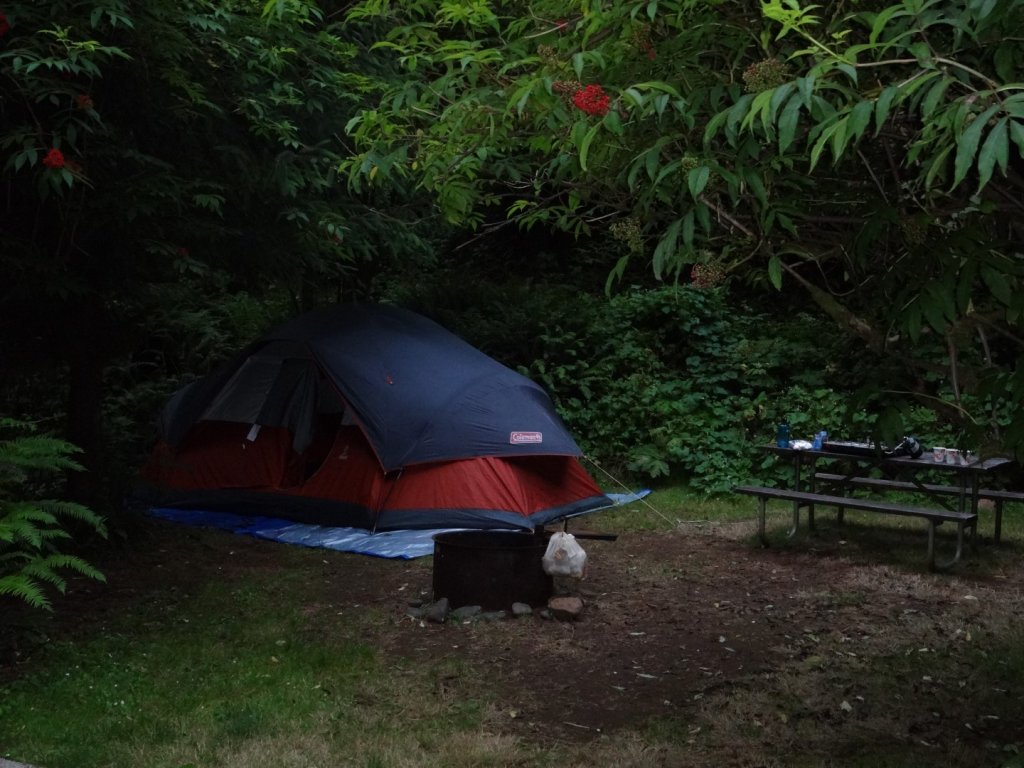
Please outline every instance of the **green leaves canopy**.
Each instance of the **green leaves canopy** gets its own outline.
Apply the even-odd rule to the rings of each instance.
[[[636,221],[642,229],[642,247],[625,249],[623,260],[644,253],[658,276],[685,276],[691,264],[713,261],[754,285],[796,288],[875,351],[904,359],[912,390],[953,402],[952,412],[1014,446],[1024,445],[1024,415],[1016,411],[1008,433],[1004,405],[1024,392],[1024,370],[1018,370],[1024,295],[1019,290],[1024,138],[1024,4],[1018,0],[801,3],[796,0],[763,0],[759,6],[720,0],[669,0],[560,3],[548,1],[459,4],[436,2],[391,3],[366,0],[349,13],[352,21],[373,20],[390,30],[375,45],[409,73],[404,81],[384,86],[381,101],[348,124],[361,152],[342,165],[354,187],[407,177],[433,193],[449,221],[476,226],[504,219],[598,236],[616,222]],[[612,97],[607,114],[587,114],[572,98],[584,85],[598,85]],[[979,394],[980,410],[964,410],[964,392]]]

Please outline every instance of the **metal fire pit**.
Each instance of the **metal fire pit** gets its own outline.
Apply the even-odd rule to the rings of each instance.
[[[551,534],[543,532],[537,534],[495,531],[462,531],[434,535],[433,589],[434,599],[447,598],[452,607],[479,605],[485,610],[507,610],[515,601],[535,606],[545,606],[552,593],[552,579],[543,571],[542,560]]]

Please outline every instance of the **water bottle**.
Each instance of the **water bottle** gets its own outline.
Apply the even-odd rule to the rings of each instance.
[[[776,445],[781,448],[789,448],[790,444],[790,427],[788,423],[783,422],[777,426]]]
[[[820,432],[815,434],[812,445],[813,450],[821,450],[823,442],[823,434],[824,433]]]

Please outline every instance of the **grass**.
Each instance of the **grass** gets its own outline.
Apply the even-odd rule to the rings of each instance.
[[[591,529],[603,529],[621,531],[664,531],[677,529],[681,526],[689,528],[753,520],[754,510],[730,497],[714,498],[698,496],[677,487],[656,488],[646,497],[638,502],[601,511],[586,517],[580,527]]]
[[[487,669],[454,659],[417,664],[381,654],[372,641],[392,619],[370,608],[326,604],[309,611],[307,567],[311,551],[282,547],[281,566],[194,584],[194,589],[126,605],[76,637],[52,642],[4,686],[0,700],[0,756],[53,768],[118,766],[232,768],[343,766],[402,768],[409,766],[597,766],[752,765],[833,766],[1014,766],[1024,742],[999,731],[981,763],[976,753],[942,753],[888,735],[901,698],[913,686],[925,695],[950,729],[1008,723],[1019,717],[1020,685],[1024,685],[1024,633],[1017,617],[987,618],[969,640],[951,618],[910,615],[892,634],[866,640],[870,648],[847,657],[840,637],[815,639],[803,659],[711,692],[674,717],[661,717],[582,744],[534,742],[502,730]],[[797,583],[792,596],[829,616],[846,610],[869,609],[873,589],[904,589],[913,601],[949,584],[921,574],[925,534],[922,526],[866,515],[840,529],[823,513],[818,533],[785,541],[789,510],[773,509],[769,521],[773,547],[798,553],[827,547],[876,565],[863,578],[822,591],[802,591]],[[660,488],[641,504],[603,511],[580,522],[579,527],[620,532],[714,532],[754,543],[754,507],[749,499],[707,500]],[[1018,565],[1024,523],[1012,506],[1004,518],[1004,548],[983,550],[972,562],[972,573],[994,578]],[[921,742],[929,744],[931,721],[922,724]],[[921,653],[919,638],[932,638],[932,651]],[[836,733],[854,739],[846,750]]]
[[[312,618],[290,605],[301,606],[302,580],[277,572],[228,589],[213,584],[185,603],[147,606],[118,618],[111,628],[82,642],[61,642],[50,647],[31,673],[9,684],[0,704],[0,741],[7,757],[49,766],[245,766],[312,765],[321,760],[343,764],[354,753],[365,766],[427,765],[424,754],[434,753],[439,765],[488,765],[509,750],[501,738],[466,739],[479,728],[487,710],[484,694],[463,683],[473,679],[454,663],[422,669],[383,667],[374,649],[359,638],[372,615],[355,613]]]

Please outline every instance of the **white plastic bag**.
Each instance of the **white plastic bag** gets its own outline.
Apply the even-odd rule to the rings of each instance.
[[[553,576],[572,576],[578,578],[584,578],[587,555],[571,533],[557,532],[552,535],[542,560],[543,568],[546,574]]]

